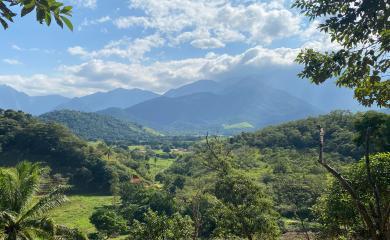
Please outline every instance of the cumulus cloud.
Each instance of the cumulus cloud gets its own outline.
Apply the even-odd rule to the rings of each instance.
[[[231,42],[245,42],[253,44],[269,44],[276,39],[279,39],[296,35],[300,33],[301,18],[281,3],[282,1],[259,2],[249,1],[234,1],[234,2],[222,0],[201,0],[197,1],[187,0],[130,0],[130,7],[144,12],[146,16],[126,16],[120,17],[114,20],[114,24],[119,28],[129,28],[135,26],[141,26],[147,29],[153,29],[166,35],[173,43],[178,44],[187,41],[191,43],[216,43],[218,40],[218,46],[224,46],[224,44]],[[205,44],[193,44],[194,47],[204,48]]]
[[[191,44],[193,46],[197,48],[204,49],[216,48],[220,48],[225,47],[225,44],[219,40],[215,38],[207,38],[205,39],[197,39],[192,41]]]
[[[157,61],[148,65],[144,65],[136,62],[130,63],[92,59],[77,65],[63,65],[59,67],[55,76],[49,76],[41,74],[26,77],[19,75],[0,76],[0,84],[8,84],[18,89],[34,95],[56,93],[71,96],[85,95],[92,92],[112,89],[120,87],[127,88],[131,88],[135,87],[152,90],[161,93],[171,88],[202,79],[216,79],[221,80],[233,78],[241,78],[247,76],[260,76],[267,71],[273,71],[279,69],[289,69],[286,73],[290,73],[292,77],[291,69],[296,69],[294,59],[299,49],[284,48],[268,49],[260,46],[256,46],[247,50],[240,54],[234,55],[224,54],[220,55],[210,52],[205,57],[193,58],[189,58],[181,60]],[[74,48],[73,52],[84,53],[81,49]]]
[[[113,61],[106,61],[94,59],[78,65],[66,65],[59,67],[63,75],[73,76],[79,79],[83,79],[84,84],[97,88],[111,86],[110,88],[117,87],[136,87],[153,90],[159,92],[163,92],[173,87],[195,81],[201,79],[226,79],[232,77],[241,77],[247,75],[258,75],[271,68],[295,68],[294,60],[299,49],[282,48],[274,49],[268,49],[258,46],[250,49],[241,54],[235,55],[208,53],[205,57],[199,58],[191,58],[180,60],[175,60],[160,62],[155,62],[149,65],[144,65],[137,63],[132,63],[126,64]]]
[[[163,45],[165,41],[159,34],[154,34],[149,36],[132,40],[127,38],[124,38],[116,41],[112,41],[101,49],[97,50],[89,51],[80,46],[76,46],[68,48],[68,53],[72,55],[79,56],[90,59],[108,57],[114,56],[116,57],[129,59],[132,62],[138,62],[145,59],[145,54],[151,51],[152,49]]]
[[[60,94],[66,96],[72,96],[83,95],[89,91],[87,90],[91,90],[91,92],[96,91],[96,89],[87,89],[89,88],[80,89],[73,84],[83,81],[83,79],[78,79],[74,76],[67,76],[63,75],[59,77],[54,76],[50,76],[43,74],[35,74],[27,76],[16,74],[13,75],[0,75],[0,84],[5,84],[10,86],[18,90],[29,94],[34,96],[39,95]]]
[[[1,60],[3,61],[3,62],[10,65],[19,65],[23,64],[18,60],[16,59],[12,59],[6,58]]]

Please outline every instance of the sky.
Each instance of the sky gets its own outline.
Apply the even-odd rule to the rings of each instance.
[[[63,0],[74,7],[72,21],[75,28],[73,32],[54,25],[47,27],[36,22],[33,15],[16,19],[6,31],[0,30],[0,84],[5,84],[32,95],[58,94],[69,97],[80,96],[99,91],[106,91],[118,88],[139,88],[161,93],[173,88],[203,79],[218,80],[254,76],[266,78],[271,74],[270,70],[281,73],[286,80],[296,77],[299,67],[293,61],[302,48],[312,48],[323,51],[337,47],[327,36],[317,30],[318,21],[311,22],[295,9],[291,9],[291,0],[108,0]]]

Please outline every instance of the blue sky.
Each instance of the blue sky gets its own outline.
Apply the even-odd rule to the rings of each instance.
[[[31,16],[20,18],[5,31],[1,30],[0,47],[0,84],[7,84],[19,90],[34,95],[59,94],[67,96],[79,96],[98,91],[105,91],[120,87],[127,88],[140,88],[160,92],[201,79],[223,80],[230,77],[261,76],[269,69],[275,69],[283,72],[282,78],[296,78],[297,67],[293,61],[300,49],[307,47],[324,50],[336,47],[327,37],[316,30],[317,22],[309,22],[295,10],[290,8],[291,2],[280,0],[259,1],[251,0],[90,0],[66,0],[66,3],[74,6],[74,15],[71,19],[76,29],[72,32],[53,25],[49,27],[37,24]]]

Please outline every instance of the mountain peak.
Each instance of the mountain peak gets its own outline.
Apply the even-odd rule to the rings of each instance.
[[[159,96],[159,95],[153,92],[139,89],[137,88],[129,89],[121,88],[117,88],[110,91],[104,92],[99,92],[91,94],[86,96],[75,98],[68,102],[57,107],[57,110],[65,109],[82,111],[87,112],[93,112],[113,107],[121,108],[125,108],[130,107],[141,102],[155,98]]]
[[[179,97],[196,93],[206,92],[213,93],[217,92],[219,84],[217,82],[210,80],[199,80],[175,89],[172,89],[168,91],[164,94],[164,96],[171,97]]]

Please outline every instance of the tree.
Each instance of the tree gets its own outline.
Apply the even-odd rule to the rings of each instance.
[[[121,196],[122,206],[123,209],[130,209],[129,213],[124,216],[130,222],[135,219],[142,221],[143,215],[149,208],[153,211],[157,212],[158,214],[170,216],[174,213],[174,202],[172,196],[165,192],[161,190],[150,188],[146,188],[138,183],[138,185],[132,184],[124,184],[121,189],[120,196]]]
[[[131,233],[128,239],[133,240],[142,240],[146,239],[151,240],[176,240],[191,239],[194,230],[193,227],[193,223],[190,217],[186,216],[181,216],[180,214],[176,213],[170,217],[165,215],[161,215],[149,209],[144,215],[144,222],[135,221],[131,228]]]
[[[227,174],[231,171],[233,159],[232,150],[227,143],[227,142],[217,136],[212,136],[211,139],[207,133],[205,139],[205,143],[200,146],[199,149],[196,149],[196,155],[198,155],[201,161],[203,166],[209,170],[218,172],[222,176]]]
[[[301,229],[304,234],[306,239],[310,239],[305,221],[311,221],[314,219],[314,215],[312,211],[313,206],[321,194],[324,189],[322,179],[318,179],[318,177],[302,176],[297,174],[292,176],[286,175],[281,176],[275,179],[277,180],[273,183],[273,187],[275,194],[276,201],[275,205],[278,206],[278,211],[282,213],[280,214],[285,217],[293,217],[299,220],[301,225]]]
[[[354,122],[354,127],[357,132],[355,139],[355,143],[359,146],[364,146],[366,140],[367,128],[370,132],[370,149],[372,153],[381,152],[390,152],[390,115],[388,114],[378,112],[374,111],[369,111],[361,114],[358,114]]]
[[[37,193],[40,189],[42,175],[48,171],[36,163],[34,164],[26,162],[21,162],[14,169],[0,170],[0,239],[9,240],[14,240],[21,239],[32,240],[40,238],[47,239],[52,239],[56,237],[64,239],[86,239],[83,234],[76,230],[57,225],[49,218],[45,216],[49,211],[59,206],[67,200],[63,192],[63,188],[58,187],[47,195],[37,198]],[[38,198],[38,202],[33,200]]]
[[[364,136],[365,140],[365,147],[364,168],[366,177],[364,182],[360,183],[358,186],[354,186],[353,183],[334,168],[330,166],[328,162],[324,160],[323,156],[324,140],[324,130],[320,126],[320,139],[319,163],[326,168],[328,172],[334,176],[343,188],[350,196],[355,207],[363,221],[372,240],[387,240],[390,236],[390,226],[389,222],[390,218],[390,205],[389,196],[382,196],[381,191],[388,191],[379,188],[379,182],[377,182],[382,180],[373,176],[372,164],[370,158],[370,128],[367,129]],[[369,199],[362,195],[358,187],[362,186],[364,186],[370,194],[369,193]],[[387,154],[386,162],[390,162],[390,158]],[[388,178],[385,178],[387,186],[389,183]]]
[[[217,205],[214,215],[217,220],[217,227],[215,231],[215,235],[225,237],[231,235],[237,236],[241,239],[245,238],[249,240],[256,239],[277,239],[279,231],[276,222],[276,214],[273,210],[272,202],[266,197],[261,188],[261,187],[246,177],[241,175],[227,175],[216,182],[214,193],[217,199],[220,200],[221,204]]]
[[[36,10],[36,19],[41,25],[45,22],[48,27],[51,23],[53,17],[55,21],[62,29],[64,24],[71,30],[73,31],[73,26],[71,22],[66,16],[72,17],[72,6],[64,6],[64,4],[55,0],[0,0],[0,22],[4,29],[7,29],[9,26],[8,22],[13,22],[15,16],[17,15],[11,8],[18,5],[21,9],[20,16],[23,17],[28,14],[35,10]]]
[[[105,156],[106,154],[107,160],[110,160],[110,158],[113,154],[114,150],[113,146],[107,146],[104,152]]]
[[[127,225],[127,221],[121,216],[114,211],[115,210],[102,208],[96,211],[92,214],[90,218],[90,222],[95,226],[98,231],[108,237],[115,237],[122,234],[126,233],[128,229]]]
[[[338,181],[333,181],[329,190],[322,198],[315,208],[318,213],[319,220],[324,226],[322,233],[327,236],[336,238],[340,236],[345,236],[348,240],[359,235],[369,239],[369,232],[365,229],[363,221],[359,215],[359,211],[354,206],[353,199]],[[378,153],[371,156],[372,176],[377,184],[381,198],[383,200],[381,208],[389,208],[390,194],[388,190],[390,171],[390,153]],[[372,199],[373,195],[370,184],[367,180],[367,173],[365,163],[365,159],[364,158],[350,167],[346,174],[351,184],[359,196],[364,205],[368,208],[373,207],[370,211],[374,210]],[[389,221],[383,223],[389,232]]]
[[[295,0],[292,6],[299,9],[312,20],[317,19],[324,19],[324,22],[320,24],[318,28],[323,32],[328,33],[333,41],[339,45],[341,49],[323,53],[310,49],[302,50],[296,59],[297,63],[304,64],[304,70],[298,75],[302,78],[307,78],[315,84],[321,84],[327,80],[336,78],[336,85],[354,89],[354,96],[361,103],[366,106],[370,106],[376,103],[379,107],[390,107],[390,84],[388,70],[390,65],[389,54],[390,46],[389,11],[388,2],[383,0]]]

